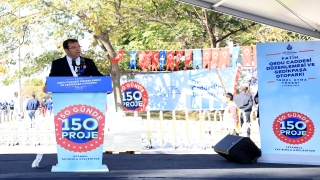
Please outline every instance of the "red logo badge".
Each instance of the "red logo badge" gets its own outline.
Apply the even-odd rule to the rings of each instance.
[[[148,95],[147,91],[145,87],[139,83],[132,81],[128,82],[127,82],[121,85],[121,89],[123,100],[124,109],[128,111],[141,111],[146,110],[146,108],[148,104]]]
[[[105,117],[103,113],[94,107],[86,105],[74,105],[65,108],[58,112],[55,118],[55,123],[56,139],[58,144],[62,147],[68,150],[76,152],[86,152],[95,149],[103,144],[104,136],[104,127]]]
[[[315,129],[313,123],[309,117],[299,112],[287,112],[282,114],[281,114],[274,120],[273,127],[274,134],[282,141],[289,144],[302,144],[306,142],[311,139],[314,134]]]

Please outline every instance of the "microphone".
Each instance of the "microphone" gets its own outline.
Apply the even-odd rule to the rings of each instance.
[[[74,66],[75,68],[76,64],[76,59],[74,58],[72,58],[72,66]]]
[[[80,57],[80,66],[81,66],[85,65],[85,61],[84,58]]]
[[[82,76],[84,72],[84,68],[85,62],[84,58],[80,57],[80,74],[79,72],[80,76]]]
[[[72,65],[74,70],[76,71],[76,67],[75,69],[76,65],[76,59],[74,58],[72,58]]]

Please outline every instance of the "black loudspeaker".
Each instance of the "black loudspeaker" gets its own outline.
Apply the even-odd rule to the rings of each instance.
[[[262,156],[261,155],[261,150],[254,144],[250,138],[246,137],[239,136],[233,135],[227,135],[214,146],[214,151],[216,152],[228,160],[233,161],[244,164],[249,164],[256,163],[257,159]]]

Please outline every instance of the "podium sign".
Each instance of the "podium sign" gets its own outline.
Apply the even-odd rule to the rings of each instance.
[[[308,41],[306,42],[261,43],[257,45],[258,58],[259,98],[259,107],[261,143],[262,157],[258,159],[258,162],[275,163],[320,165],[320,147],[318,144],[320,140],[319,105],[319,94],[318,90],[320,87],[320,55],[320,41]]]
[[[66,172],[89,171],[109,171],[106,165],[102,165],[102,157],[104,136],[105,116],[107,97],[107,92],[112,91],[111,81],[111,77],[49,77],[47,80],[47,91],[52,92],[52,96],[54,103],[54,124],[57,144],[58,164],[52,167],[52,172]]]

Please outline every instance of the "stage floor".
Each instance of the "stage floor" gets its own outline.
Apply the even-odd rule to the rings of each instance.
[[[221,156],[215,153],[211,147],[204,150],[196,146],[190,148],[180,147],[176,150],[169,144],[163,148],[156,147],[148,150],[143,142],[142,147],[141,154],[103,154],[103,164],[107,165],[109,172],[104,172],[88,173],[84,172],[72,173],[51,173],[52,165],[57,165],[57,149],[55,144],[35,146],[31,143],[28,145],[8,146],[3,143],[0,146],[0,179],[21,178],[28,178],[33,179],[37,178],[46,179],[117,179],[138,179],[151,180],[190,179],[195,180],[208,179],[225,180],[229,179],[244,180],[251,179],[264,180],[268,179],[289,180],[301,179],[302,180],[320,180],[320,166],[283,164],[266,164],[262,163],[250,164],[239,164],[234,162],[228,161]],[[30,166],[38,153],[44,154],[39,167],[47,167],[42,169],[34,169]],[[256,123],[255,124],[252,140],[260,147],[260,135]]]
[[[199,150],[194,150],[180,149],[174,150],[170,149],[154,150],[142,150],[141,154],[103,154],[103,164],[107,165],[110,171],[108,172],[87,173],[83,172],[75,173],[51,173],[51,166],[57,164],[57,155],[46,152],[43,157],[39,167],[47,167],[42,169],[34,169],[30,167],[35,158],[35,154],[0,154],[0,178],[16,178],[71,179],[146,179],[144,180],[153,179],[194,179],[235,179],[239,180],[252,179],[273,179],[290,180],[294,179],[311,180],[320,179],[320,167],[318,166],[283,164],[266,164],[262,163],[250,164],[241,164],[225,160],[223,157],[215,153],[213,149]]]

